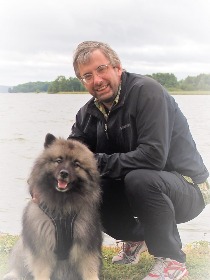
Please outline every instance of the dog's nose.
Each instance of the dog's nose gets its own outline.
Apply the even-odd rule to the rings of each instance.
[[[69,171],[63,170],[60,171],[60,176],[64,179],[68,177],[69,173],[67,172]]]

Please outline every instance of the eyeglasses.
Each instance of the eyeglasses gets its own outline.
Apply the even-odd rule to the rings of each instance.
[[[109,65],[111,64],[109,63],[110,64],[102,65],[98,66],[95,70],[97,76],[101,77],[107,73]],[[81,78],[81,79],[84,83],[89,84],[93,82],[93,74],[91,73],[86,73],[88,74],[84,74]]]

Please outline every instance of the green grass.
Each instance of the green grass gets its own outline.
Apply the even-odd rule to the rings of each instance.
[[[144,278],[147,274],[151,268],[154,263],[154,258],[146,252],[141,255],[141,259],[137,265],[130,266],[122,265],[112,265],[111,262],[112,257],[117,253],[117,248],[103,247],[103,265],[102,278],[100,279],[107,280],[140,280]],[[210,280],[210,243],[203,241],[199,241],[185,246],[184,250],[187,255],[187,263],[186,263],[189,273],[189,277],[184,277],[186,278],[182,280]]]
[[[18,238],[18,236],[8,235],[9,234],[3,235],[0,234],[0,279],[2,279],[4,274],[6,273],[7,269],[8,255],[11,249],[11,248]]]
[[[112,265],[111,260],[114,255],[118,252],[119,248],[109,247],[103,247],[103,265],[102,274],[100,280],[139,280],[143,279],[151,268],[154,262],[153,257],[146,252],[141,255],[141,259],[137,265],[130,266],[122,265]],[[210,280],[210,243],[205,241],[199,241],[187,245],[184,249],[187,255],[187,265],[189,273],[189,277],[184,277],[186,278],[182,280]],[[0,279],[2,279],[7,270],[8,255],[11,248],[19,236],[5,235],[0,235]]]

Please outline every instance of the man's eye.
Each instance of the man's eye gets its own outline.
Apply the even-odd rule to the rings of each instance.
[[[102,73],[106,72],[107,67],[104,65],[97,68],[97,73],[100,74],[104,74]]]
[[[85,80],[91,80],[92,79],[92,75],[90,74],[88,75],[84,75]]]

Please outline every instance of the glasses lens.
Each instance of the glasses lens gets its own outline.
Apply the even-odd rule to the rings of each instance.
[[[91,74],[87,74],[82,77],[83,82],[87,83],[87,84],[92,82],[93,78],[93,75]]]
[[[106,73],[108,69],[108,65],[103,65],[99,66],[96,70],[98,76],[99,74],[99,76],[105,74],[106,74]]]
[[[96,75],[100,77],[106,74],[108,69],[108,65],[101,65],[94,71],[96,71]],[[82,81],[87,84],[88,84],[92,83],[93,79],[93,74],[89,73],[82,76]]]

